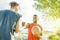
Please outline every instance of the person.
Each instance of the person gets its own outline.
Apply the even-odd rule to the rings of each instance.
[[[28,40],[40,40],[40,37],[37,37],[37,35],[33,35],[31,30],[33,30],[31,29],[35,26],[38,26],[41,30],[42,32],[42,28],[37,22],[38,20],[38,16],[35,14],[33,17],[33,23],[29,24],[28,27]],[[42,33],[41,31],[40,35],[42,35]],[[35,31],[35,33],[36,33],[36,32]]]
[[[22,40],[27,40],[27,38],[28,30],[26,26],[26,22],[22,22],[22,27],[20,29],[20,33],[22,34],[21,38],[22,36]]]
[[[10,10],[0,10],[0,40],[11,40],[11,34],[15,34],[13,32],[14,27],[15,28],[15,32],[18,33],[19,31],[19,23],[21,15],[17,13],[19,8],[19,4],[18,3],[13,1],[14,2],[10,2]]]
[[[22,22],[22,25],[21,30],[26,29],[26,23],[24,22]]]

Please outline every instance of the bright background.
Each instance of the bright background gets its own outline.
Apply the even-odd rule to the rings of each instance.
[[[22,14],[21,22],[31,23],[32,22],[32,18],[34,14],[37,14],[39,16],[39,20],[38,23],[42,26],[44,31],[49,31],[54,32],[58,29],[56,28],[59,28],[60,24],[60,19],[58,19],[55,21],[44,21],[44,18],[41,16],[43,15],[41,11],[39,12],[33,7],[34,1],[35,0],[0,0],[0,10],[9,9],[9,4],[11,1],[15,1],[20,4],[20,10],[18,11],[21,15]],[[59,26],[57,27],[52,27],[54,26]],[[50,17],[49,16],[49,18],[50,18]]]

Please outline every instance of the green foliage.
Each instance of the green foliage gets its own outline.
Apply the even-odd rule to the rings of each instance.
[[[50,40],[60,40],[60,37],[56,35],[51,35],[47,38]]]
[[[60,8],[60,1],[58,0],[34,0],[38,2],[39,3],[35,3],[35,4],[37,7],[38,9],[38,4],[41,9],[44,8],[42,9],[46,8],[50,8],[54,9],[57,8],[55,9]],[[37,4],[37,5],[36,5],[36,4]]]
[[[47,38],[50,40],[56,40],[56,35],[51,35]]]
[[[49,40],[60,40],[60,27],[57,31],[56,35],[53,35],[53,34],[48,37]]]
[[[44,13],[47,14],[45,13],[49,14],[46,16],[50,16],[49,15],[53,17],[54,19],[54,17],[59,18],[60,18],[60,0],[35,0],[36,2],[34,5],[35,8],[40,11],[41,10],[43,9],[43,11],[46,10],[47,7],[47,11],[49,8],[49,12]],[[45,17],[45,16],[44,15],[44,17]]]
[[[57,36],[58,34],[60,37],[60,27],[57,32]]]

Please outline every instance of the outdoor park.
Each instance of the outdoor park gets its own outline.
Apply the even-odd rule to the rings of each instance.
[[[14,1],[18,2],[20,4],[20,8],[18,12],[20,14],[22,14],[22,16],[20,24],[20,29],[21,27],[21,22],[32,23],[32,18],[34,14],[37,14],[39,19],[38,22],[42,27],[43,29],[43,33],[41,37],[41,40],[60,40],[60,0],[13,0]],[[9,2],[13,1],[11,0],[9,1],[10,0],[3,1],[5,0],[0,0],[0,10],[10,9],[9,8]],[[19,34],[18,35],[21,35],[16,38],[20,38],[22,40],[24,38],[26,39],[24,40],[27,40],[28,34],[28,30],[26,29],[22,31],[26,33],[22,33],[22,32]],[[18,34],[14,34],[16,35]],[[24,37],[23,36],[24,34]]]

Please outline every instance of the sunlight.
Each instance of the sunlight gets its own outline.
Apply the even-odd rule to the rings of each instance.
[[[19,14],[22,14],[21,22],[20,23],[22,22],[26,22],[26,23],[32,23],[32,18],[34,14],[37,14],[39,19],[38,22],[42,26],[43,29],[43,34],[44,34],[44,32],[52,32],[55,33],[58,30],[58,28],[60,28],[60,18],[58,18],[57,20],[54,14],[51,14],[54,15],[54,18],[52,16],[49,15],[47,17],[46,12],[48,12],[49,13],[50,12],[50,13],[53,13],[53,11],[54,11],[54,12],[59,14],[60,12],[59,13],[56,11],[53,10],[53,11],[51,11],[52,9],[51,10],[47,8],[47,9],[44,10],[44,11],[42,10],[41,11],[38,11],[33,7],[33,5],[35,2],[34,0],[13,0],[14,1],[18,2],[20,4],[20,10],[18,11]],[[2,9],[9,9],[9,2],[11,2],[12,0],[7,0],[5,1],[5,0],[0,0],[1,2],[0,5],[2,5],[2,6],[0,6],[0,10],[2,10]],[[59,15],[56,16],[59,17]],[[50,1],[47,1],[50,2]],[[57,4],[59,5],[58,3]],[[59,0],[58,0],[59,1]],[[50,11],[51,11],[51,12]],[[45,13],[45,14],[44,13]],[[46,16],[46,17],[45,16]],[[20,25],[21,25],[21,24]]]

